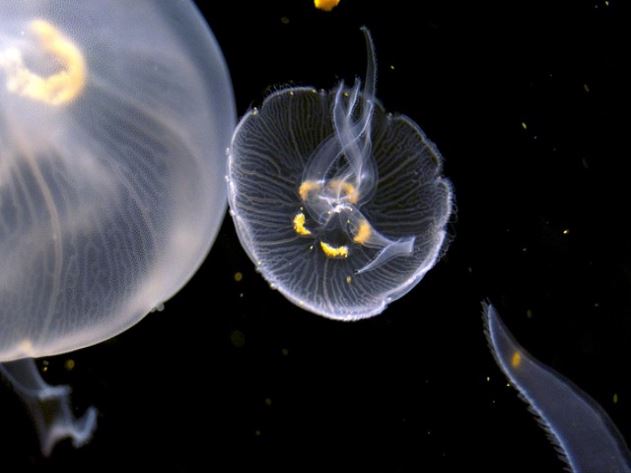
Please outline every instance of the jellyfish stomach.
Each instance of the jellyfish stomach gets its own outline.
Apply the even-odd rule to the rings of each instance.
[[[359,249],[371,249],[373,254],[370,260],[354,271],[358,274],[376,269],[395,258],[409,256],[414,252],[415,236],[393,239],[380,233],[356,205],[360,195],[356,187],[351,183],[342,179],[337,178],[327,181],[305,181],[299,186],[298,193],[303,204],[292,218],[293,230],[300,236],[317,240],[317,246],[328,259],[346,259]]]

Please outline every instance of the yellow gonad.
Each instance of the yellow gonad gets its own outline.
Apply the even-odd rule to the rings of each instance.
[[[298,190],[299,195],[302,201],[306,201],[312,191],[320,190],[321,186],[317,181],[309,180],[306,181],[302,182]]]
[[[353,238],[353,242],[358,244],[363,245],[368,241],[372,234],[372,228],[366,219],[362,219],[359,224],[358,230]]]
[[[511,360],[511,364],[513,368],[517,368],[520,366],[522,357],[521,358],[521,354],[519,351],[515,351],[512,356]]]
[[[337,6],[340,2],[340,0],[314,0],[314,5],[317,9],[329,12],[330,11]]]
[[[69,103],[79,96],[85,87],[87,72],[86,64],[83,55],[77,46],[67,38],[54,26],[44,20],[38,19],[30,22],[30,29],[45,52],[53,56],[64,68],[60,71],[45,78],[33,72],[25,65],[20,51],[14,48],[0,53],[0,68],[5,69],[7,89],[11,92],[25,97],[51,105],[63,105]]]
[[[346,181],[338,179],[333,179],[328,183],[328,187],[336,192],[342,192],[351,204],[357,204],[359,197],[359,193],[356,187],[352,184]]]
[[[297,234],[304,236],[311,235],[311,231],[305,227],[305,222],[306,216],[302,213],[298,213],[293,220],[293,227]]]
[[[320,246],[323,252],[327,257],[332,258],[347,258],[349,254],[348,247],[344,246],[335,247],[325,242],[320,241]]]

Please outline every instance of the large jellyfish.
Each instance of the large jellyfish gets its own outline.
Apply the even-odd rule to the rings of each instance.
[[[45,387],[33,363],[15,360],[59,354],[97,343],[124,331],[178,291],[199,267],[214,239],[225,210],[225,154],[235,122],[234,100],[226,65],[213,35],[191,1],[112,0],[106,4],[99,0],[49,1],[0,2],[0,262],[0,362],[11,362],[3,370],[30,405],[63,399],[68,390]],[[43,428],[42,449],[49,450],[53,438],[67,420],[58,418]],[[52,419],[50,413],[35,418]],[[63,418],[65,409],[55,409]],[[79,424],[76,430],[90,430]]]
[[[601,406],[572,382],[539,361],[523,349],[506,327],[492,305],[485,304],[483,315],[486,333],[491,351],[498,365],[518,391],[552,441],[564,462],[576,473],[631,473],[631,455],[621,434]]]
[[[367,29],[363,28],[368,56],[364,86],[358,78],[350,89],[342,82],[330,93],[303,87],[280,90],[267,97],[261,107],[249,111],[236,127],[229,153],[229,204],[240,241],[254,263],[271,285],[300,307],[332,319],[349,320],[365,318],[381,313],[389,303],[410,291],[434,265],[444,249],[446,236],[445,227],[452,209],[451,184],[441,176],[442,157],[415,122],[405,116],[387,114],[375,97],[376,63],[372,39]]]

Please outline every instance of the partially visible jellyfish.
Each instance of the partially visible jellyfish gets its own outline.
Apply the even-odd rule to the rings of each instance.
[[[534,414],[561,456],[575,473],[616,473],[631,472],[631,456],[624,440],[616,427],[601,406],[582,390],[560,374],[537,360],[521,347],[503,323],[492,305],[484,304],[484,312],[485,332],[492,352],[496,362]]]
[[[340,0],[314,0],[314,4],[315,8],[324,11],[329,12],[331,11],[339,4]]]
[[[106,3],[97,0],[49,1],[0,2],[0,262],[0,362],[59,354],[101,342],[127,329],[174,294],[187,282],[209,251],[226,209],[226,151],[236,120],[231,83],[220,48],[195,6],[189,1],[114,0]],[[59,399],[56,423],[43,425],[42,451],[50,451],[62,424],[73,421],[63,400],[68,389],[45,387],[32,361],[19,361],[2,369],[28,403]],[[78,443],[95,416],[89,412],[87,417],[65,430],[79,432],[75,438]],[[47,413],[41,422],[47,423],[56,418]]]
[[[410,291],[434,265],[444,249],[446,234],[445,227],[452,210],[451,184],[441,176],[442,157],[415,122],[405,116],[386,113],[375,97],[376,63],[373,43],[367,28],[362,28],[366,43],[368,62],[364,85],[358,78],[350,89],[342,82],[329,93],[302,86],[280,90],[267,97],[261,107],[249,111],[238,124],[233,136],[229,154],[228,195],[232,216],[242,245],[267,281],[298,306],[331,319],[352,320],[365,318],[380,314],[389,303]]]

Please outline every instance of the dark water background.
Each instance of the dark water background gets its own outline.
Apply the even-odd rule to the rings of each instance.
[[[77,451],[62,443],[49,460],[39,457],[34,431],[19,401],[7,390],[0,391],[0,470],[54,466],[60,471],[109,467],[167,471],[362,471],[366,472],[457,471],[561,471],[562,466],[546,438],[492,360],[482,332],[480,299],[490,297],[514,335],[532,354],[573,380],[602,405],[627,439],[631,439],[631,385],[629,378],[631,327],[628,158],[629,18],[620,0],[475,2],[429,0],[421,2],[343,0],[333,13],[319,12],[306,0],[260,2],[198,2],[224,51],[233,80],[239,116],[278,87],[304,84],[326,89],[365,71],[365,50],[359,27],[366,24],[373,34],[379,63],[378,96],[389,111],[404,113],[418,122],[446,158],[445,172],[455,185],[457,212],[449,228],[453,240],[447,254],[413,291],[376,318],[357,323],[334,322],[299,310],[266,285],[242,250],[231,221],[227,219],[206,262],[188,285],[159,312],[152,314],[124,334],[98,346],[48,360],[46,380],[72,385],[78,407],[94,404],[100,412],[98,429],[91,444]],[[63,368],[68,357],[76,362],[73,370]]]

